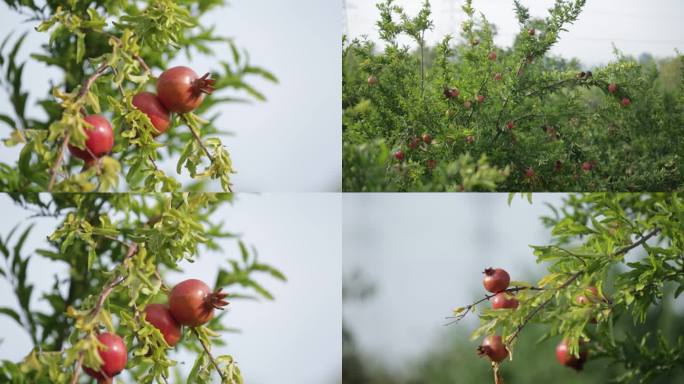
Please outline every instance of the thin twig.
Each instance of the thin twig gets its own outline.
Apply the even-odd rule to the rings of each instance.
[[[200,342],[205,352],[209,357],[211,361],[222,380],[222,382],[226,380],[225,376],[224,376],[215,360],[213,356],[210,352],[207,346],[202,339],[199,334],[197,330],[193,328],[192,330],[195,335]]]
[[[534,286],[530,287],[517,286],[515,287],[510,287],[503,291],[496,293],[486,295],[481,299],[471,304],[467,305],[462,313],[455,317],[451,316],[445,319],[456,319],[444,325],[447,326],[456,323],[464,318],[473,308],[482,303],[489,300],[494,297],[499,293],[505,292],[508,293],[514,293],[525,290],[530,290],[541,291],[545,288],[535,287]]]
[[[198,134],[195,130],[194,128],[189,125],[188,125],[190,130],[192,133],[194,138],[198,143],[205,153],[210,159],[213,163],[213,158],[210,152],[204,144]]]

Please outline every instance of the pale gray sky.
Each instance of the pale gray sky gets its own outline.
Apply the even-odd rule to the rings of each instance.
[[[267,103],[236,104],[223,107],[217,124],[236,135],[224,139],[238,173],[233,176],[236,191],[261,192],[317,192],[341,190],[341,95],[340,46],[342,30],[340,3],[334,0],[300,0],[292,2],[257,0],[231,0],[228,8],[214,11],[203,20],[205,25],[216,25],[218,34],[234,37],[238,46],[248,50],[253,63],[271,70],[281,80],[279,85],[261,81],[253,83],[269,98]],[[49,89],[49,79],[58,78],[58,73],[30,59],[24,72],[24,87],[32,93],[28,103],[28,114],[44,118],[41,109],[35,107],[36,95],[44,96]],[[36,25],[25,23],[2,2],[0,6],[0,40],[12,31],[19,32],[32,29]],[[41,44],[47,42],[48,34],[32,31],[18,58],[25,58]],[[191,65],[199,74],[208,70],[218,59],[197,56]],[[3,146],[0,152],[0,161],[13,163],[18,157],[19,149],[8,150]],[[0,92],[0,114],[11,110],[6,92]],[[175,175],[175,160],[162,163],[162,169]],[[0,137],[5,138],[10,132],[6,124],[0,122]],[[187,64],[184,55],[171,64]],[[221,190],[216,183],[212,190]]]
[[[568,27],[568,32],[563,33],[559,42],[550,52],[569,58],[574,57],[579,58],[583,63],[591,65],[610,61],[613,57],[612,42],[625,53],[637,56],[645,51],[659,57],[674,55],[674,49],[684,50],[684,30],[681,25],[681,21],[684,16],[684,2],[677,0],[654,0],[650,1],[636,0],[588,0],[583,12],[577,23]],[[518,29],[511,0],[473,0],[474,7],[498,27],[499,35],[495,40],[496,45],[510,46]],[[461,22],[465,20],[465,16],[461,9],[463,0],[431,0],[435,29],[425,37],[431,43],[438,41],[446,34],[458,35]],[[365,34],[373,40],[378,40],[376,24],[378,13],[375,0],[346,0],[348,5],[347,18],[347,32],[352,38]],[[529,7],[533,16],[542,17],[548,14],[546,10],[554,4],[555,0],[522,0],[523,4]],[[397,0],[396,4],[404,6],[411,16],[415,14],[424,0]]]
[[[255,245],[262,260],[281,269],[290,281],[284,283],[263,277],[259,279],[274,294],[276,301],[231,301],[229,314],[224,318],[224,325],[240,329],[241,333],[223,335],[227,347],[216,348],[217,353],[232,354],[238,363],[248,384],[291,383],[314,384],[337,382],[341,376],[341,223],[341,196],[337,194],[272,194],[258,195],[240,194],[234,206],[227,205],[215,214],[215,218],[225,220],[225,230],[243,234],[246,243]],[[0,316],[0,359],[19,361],[30,351],[31,343],[27,334],[12,320],[5,316]],[[35,285],[32,303],[33,308],[45,308],[45,303],[37,298],[52,285],[54,273],[64,277],[67,272],[63,264],[51,262],[41,257],[33,257],[29,267],[29,281]],[[184,272],[166,275],[166,282],[170,285],[187,278],[197,278],[211,282],[215,278],[218,265],[225,265],[225,255],[213,253],[202,253],[195,263],[181,263]],[[0,194],[0,210],[8,220],[0,220],[0,234],[4,239],[11,228],[31,214],[14,205],[5,194]],[[41,218],[32,221],[37,223],[24,249],[45,248],[45,237],[54,231],[57,220]],[[0,277],[0,306],[17,307],[16,301],[6,281]],[[195,356],[187,353],[175,354],[170,356],[180,362],[182,370],[187,374],[192,367]],[[237,250],[234,242],[221,240],[227,254],[236,256]]]

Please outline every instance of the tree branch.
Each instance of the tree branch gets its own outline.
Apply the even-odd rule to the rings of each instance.
[[[524,327],[528,324],[530,320],[540,312],[547,304],[553,300],[554,295],[552,295],[525,317],[522,323],[517,327],[515,332],[508,338],[505,344],[508,345],[515,340]],[[613,257],[624,254],[644,244],[648,240],[656,235],[660,232],[660,228],[655,228],[647,234],[640,237],[640,239],[627,246],[621,248],[612,253],[611,256]],[[574,274],[560,286],[554,290],[559,291],[566,288],[587,271],[581,270]]]
[[[215,360],[213,356],[195,328],[192,328],[192,331],[200,342],[205,352],[208,356],[213,365],[221,378],[223,383],[226,379],[225,376],[224,376]]]
[[[467,305],[462,313],[455,317],[451,316],[445,319],[456,319],[444,325],[447,326],[456,323],[461,320],[476,306],[494,297],[499,293],[504,292],[509,293],[513,293],[525,290],[531,290],[540,291],[545,290],[544,288],[534,287],[525,287],[520,286],[516,287],[510,287],[503,291],[496,293],[486,295],[481,299],[471,304]]]

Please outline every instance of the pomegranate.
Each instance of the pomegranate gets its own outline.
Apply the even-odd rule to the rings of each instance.
[[[87,149],[81,149],[72,145],[68,146],[69,150],[73,156],[86,161],[93,160],[104,156],[110,152],[114,143],[114,136],[112,127],[108,120],[103,115],[89,115],[84,117],[85,121],[93,127],[86,127],[85,132],[87,137],[85,145]]]
[[[84,367],[84,371],[90,376],[100,381],[104,381],[117,375],[125,368],[127,361],[127,349],[122,338],[115,334],[109,333],[102,333],[97,336],[98,341],[105,346],[103,348],[99,348],[98,353],[103,362],[98,371],[88,367]]]
[[[492,309],[515,309],[518,307],[519,303],[517,299],[511,295],[510,295],[505,292],[500,292],[495,295],[492,299]]]
[[[394,157],[399,161],[403,161],[405,157],[403,151],[399,150],[394,153]]]
[[[505,290],[509,285],[510,281],[510,277],[508,273],[504,270],[499,268],[486,268],[483,273],[485,276],[483,280],[483,285],[486,290],[493,293],[498,293]]]
[[[223,299],[228,295],[220,290],[214,292],[202,281],[195,279],[188,279],[176,285],[172,290],[169,297],[169,306],[170,312],[174,319],[179,323],[186,326],[195,327],[205,324],[213,318],[214,313],[214,309],[221,309],[229,303]]]
[[[167,306],[160,304],[148,304],[145,308],[145,320],[151,324],[161,332],[167,344],[172,347],[176,345],[181,338],[181,327],[171,314]]]
[[[574,369],[578,371],[582,370],[583,366],[586,361],[588,357],[588,350],[584,342],[580,340],[580,346],[579,356],[575,356],[570,353],[570,349],[568,343],[564,339],[556,348],[556,356],[558,361],[563,365]]]
[[[183,66],[176,66],[165,71],[161,74],[157,82],[157,94],[163,105],[171,112],[186,113],[196,109],[201,103],[205,94],[213,93],[215,80],[209,78],[210,74],[207,73],[200,77],[190,68]]]
[[[486,337],[478,348],[478,354],[481,356],[485,355],[489,357],[492,361],[496,362],[500,362],[504,360],[508,355],[508,351],[502,341],[501,336],[497,335]]]
[[[426,144],[430,144],[432,141],[432,139],[430,135],[426,133],[422,135],[422,139]]]
[[[168,110],[163,105],[157,96],[150,92],[140,92],[133,97],[132,104],[138,109],[147,115],[156,131],[156,136],[166,131],[170,124],[170,116]]]
[[[614,94],[616,93],[618,88],[617,84],[613,83],[611,83],[610,85],[609,83],[608,89],[609,93]]]

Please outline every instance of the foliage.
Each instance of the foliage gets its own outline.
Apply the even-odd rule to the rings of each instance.
[[[4,141],[7,146],[23,146],[16,166],[0,163],[0,189],[7,191],[107,191],[119,188],[134,191],[178,191],[183,187],[172,175],[168,175],[157,166],[158,161],[177,157],[177,172],[187,171],[197,184],[192,189],[203,188],[205,179],[218,179],[224,191],[230,191],[230,174],[234,172],[229,154],[217,136],[227,132],[214,124],[218,116],[217,107],[226,103],[266,99],[246,81],[251,75],[275,82],[275,77],[266,70],[250,64],[246,52],[241,52],[232,39],[216,35],[213,27],[203,26],[200,20],[203,15],[224,5],[224,0],[149,0],[47,1],[43,7],[32,0],[19,2],[6,0],[10,8],[35,23],[37,32],[50,33],[50,42],[31,54],[31,59],[58,69],[63,77],[55,84],[51,95],[46,95],[36,101],[47,117],[43,120],[26,115],[26,103],[30,93],[21,87],[26,62],[18,62],[17,55],[26,36],[6,36],[0,47],[0,64],[6,72],[0,83],[9,92],[13,115],[0,115],[0,120],[11,128],[11,133]],[[211,71],[216,78],[215,88],[221,95],[208,97],[194,113],[174,114],[171,128],[156,139],[149,118],[131,105],[132,96],[141,91],[154,89],[155,73],[164,69],[183,52],[189,62],[195,54],[219,54],[219,68]],[[84,113],[103,113],[111,117],[115,132],[115,146],[111,155],[104,157],[94,168],[82,169],[83,163],[76,159],[64,160],[67,144],[83,148],[86,141]],[[200,118],[200,114],[210,114],[207,119]],[[119,185],[122,175],[126,184]]]
[[[574,190],[663,191],[681,189],[684,178],[683,162],[684,148],[680,128],[684,120],[684,59],[681,55],[658,64],[652,60],[640,63],[616,51],[617,61],[586,71],[577,61],[551,57],[548,52],[568,26],[579,18],[585,0],[557,0],[544,19],[533,19],[521,2],[513,1],[520,30],[512,46],[507,50],[493,45],[495,29],[483,15],[477,15],[471,1],[466,1],[462,9],[467,19],[461,26],[460,41],[449,35],[434,47],[425,46],[424,33],[432,28],[430,3],[425,1],[417,16],[412,18],[391,0],[382,0],[377,5],[381,15],[377,24],[384,47],[381,51],[368,39],[343,40],[343,106],[344,178],[346,191],[381,190],[397,191],[446,190],[462,180],[445,180],[430,170],[432,162],[450,164],[467,152],[474,160],[486,155],[493,169],[510,169],[510,176],[504,180],[490,179],[502,191]],[[381,167],[366,171],[367,165],[354,148],[371,152],[364,157],[381,161]],[[374,146],[380,139],[390,152],[401,150],[406,155],[402,161],[382,154],[383,149]],[[430,144],[413,144],[424,133],[434,138]],[[417,49],[400,45],[398,38],[406,35]],[[414,172],[396,172],[393,166],[400,163]],[[615,93],[610,93],[607,86],[612,83],[619,85]],[[626,97],[632,103],[626,106],[621,103]]]
[[[164,274],[168,271],[181,271],[181,261],[200,262],[202,254],[228,252],[227,267],[221,267],[216,273],[214,286],[235,289],[242,286],[244,294],[230,294],[231,299],[258,298],[273,299],[273,295],[260,284],[257,276],[264,275],[285,281],[283,274],[273,267],[259,262],[255,248],[249,249],[236,234],[224,232],[222,222],[216,222],[214,212],[233,198],[230,194],[187,193],[183,194],[153,194],[142,196],[131,194],[13,194],[14,200],[33,213],[32,221],[45,217],[59,218],[60,224],[48,237],[50,248],[28,250],[26,241],[35,224],[19,223],[7,236],[0,238],[0,252],[5,262],[0,267],[0,275],[10,283],[17,298],[18,310],[4,306],[0,308],[0,313],[14,319],[30,336],[35,349],[21,362],[3,361],[0,367],[0,381],[18,383],[75,383],[81,363],[95,368],[101,363],[97,351],[96,334],[104,329],[122,336],[129,350],[129,361],[126,371],[139,383],[169,383],[177,363],[166,356],[169,349],[160,332],[141,317],[146,304],[154,302],[164,303],[171,288],[164,283]],[[184,336],[177,347],[196,352],[197,358],[189,376],[184,380],[176,370],[176,382],[201,383],[215,382],[211,372],[216,370],[225,383],[242,383],[240,372],[232,356],[214,356],[210,354],[211,345],[225,345],[219,334],[230,330],[223,325],[225,312],[221,312],[205,326],[185,329]],[[37,257],[43,257],[66,267],[69,276],[56,276],[51,290],[41,295],[50,307],[45,312],[31,307],[35,294],[29,278],[29,264]],[[236,253],[221,249],[217,239],[232,238],[236,244]]]
[[[564,201],[564,206],[553,209],[553,215],[542,218],[545,225],[551,228],[553,237],[549,245],[532,246],[537,262],[544,265],[549,272],[534,285],[523,281],[513,281],[506,291],[515,295],[519,303],[518,309],[480,309],[481,324],[472,334],[473,339],[493,334],[501,335],[514,358],[518,336],[529,324],[545,325],[543,339],[559,336],[568,341],[573,354],[578,354],[578,345],[581,340],[589,342],[591,359],[604,358],[625,368],[615,382],[648,382],[684,365],[684,356],[680,352],[684,347],[684,335],[680,334],[669,340],[650,330],[638,337],[628,332],[617,332],[615,323],[625,317],[635,324],[644,324],[654,306],[662,306],[667,299],[665,288],[668,284],[675,286],[671,299],[676,299],[684,290],[684,199],[681,194],[588,194],[572,195]],[[454,313],[458,321],[487,301],[488,297],[465,307],[455,308]],[[589,287],[598,288],[598,295],[584,303],[577,301],[579,296],[591,297]]]

